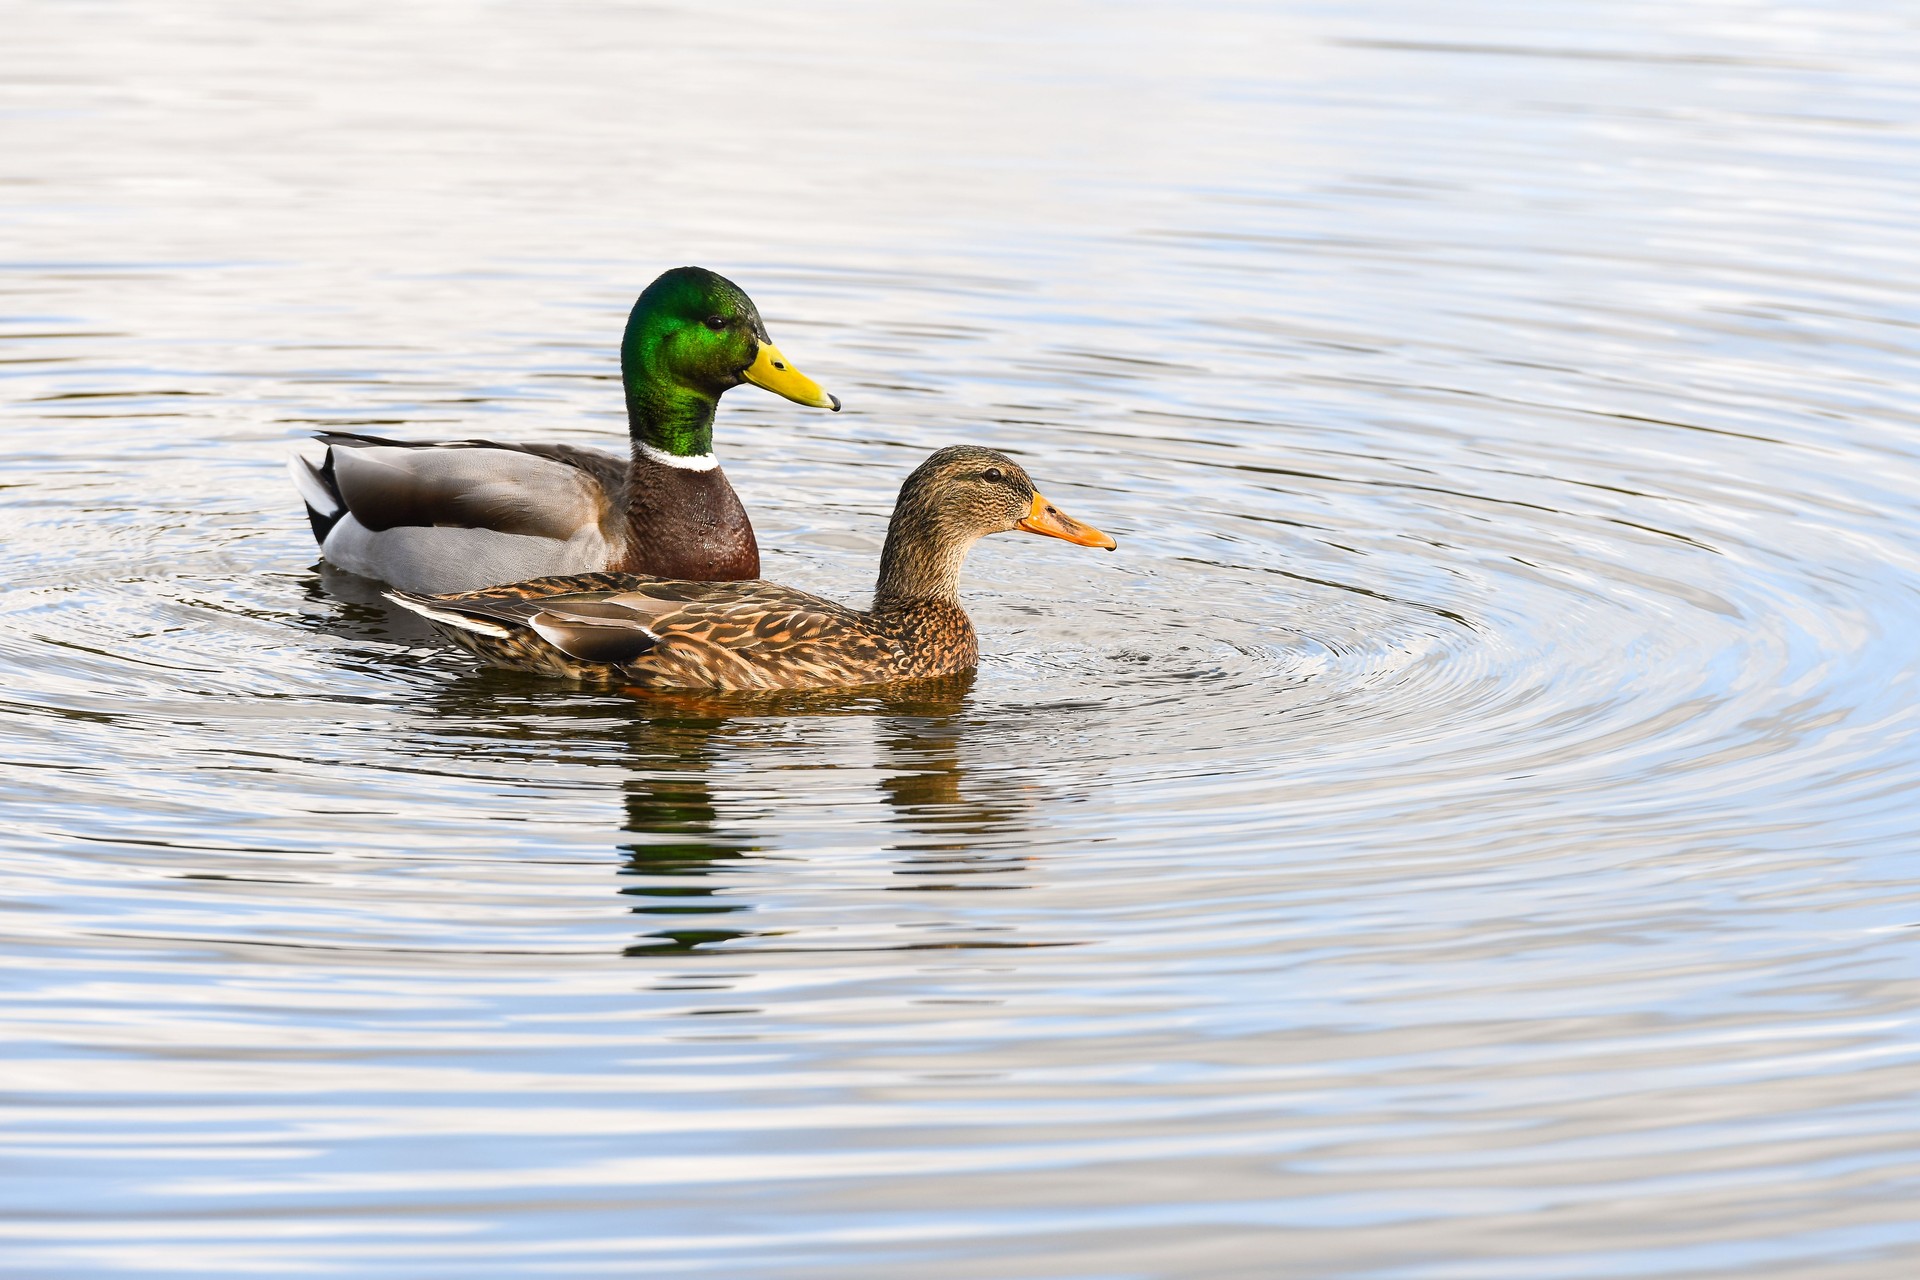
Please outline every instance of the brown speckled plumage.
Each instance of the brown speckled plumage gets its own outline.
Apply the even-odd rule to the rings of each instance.
[[[492,664],[574,678],[652,688],[762,690],[846,688],[939,676],[969,669],[978,661],[977,637],[956,595],[960,567],[971,544],[985,534],[1019,528],[1110,549],[1113,540],[1069,519],[1036,495],[1025,473],[1002,453],[958,446],[934,453],[904,484],[892,519],[872,609],[862,612],[784,585],[764,581],[700,582],[611,573],[550,577],[457,595],[429,596],[394,593],[393,599],[425,615],[456,642]]]

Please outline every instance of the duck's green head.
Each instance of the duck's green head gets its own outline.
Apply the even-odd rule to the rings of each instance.
[[[738,286],[718,274],[698,267],[679,267],[661,274],[640,296],[630,314],[621,349],[622,371],[632,432],[642,443],[675,455],[696,456],[711,453],[711,422],[716,401],[726,390],[748,381],[798,403],[838,411],[840,402],[794,368],[770,340],[754,303]]]

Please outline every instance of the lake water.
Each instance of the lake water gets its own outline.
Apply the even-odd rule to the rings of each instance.
[[[1909,6],[1520,0],[1259,4],[226,5],[14,3],[0,45],[0,900],[0,1272],[36,1277],[124,1274],[1058,1278],[1890,1277],[1920,1258],[1920,419],[1920,29]],[[477,668],[349,578],[321,570],[283,461],[316,428],[623,445],[615,344],[638,288],[683,261],[738,279],[789,356],[847,403],[835,418],[744,388],[723,401],[717,441],[778,580],[861,600],[898,481],[932,447],[970,441],[1015,451],[1062,507],[1119,537],[1113,556],[1009,536],[974,553],[967,592],[986,654],[975,678],[930,694],[773,704],[663,703]]]

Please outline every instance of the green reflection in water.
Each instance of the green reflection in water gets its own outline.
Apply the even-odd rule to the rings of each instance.
[[[963,850],[965,833],[987,833],[1005,824],[1010,811],[1005,805],[973,805],[965,794],[960,747],[974,675],[970,672],[935,680],[845,694],[789,693],[770,695],[637,695],[631,733],[637,769],[626,785],[624,831],[636,838],[619,846],[626,860],[621,874],[642,879],[618,891],[637,900],[631,910],[662,921],[627,950],[628,955],[651,955],[707,949],[756,935],[752,930],[723,928],[712,918],[691,929],[681,918],[749,913],[753,904],[740,899],[738,878],[713,879],[715,871],[759,851],[749,840],[726,825],[704,776],[723,747],[738,748],[744,739],[736,730],[825,715],[875,719],[881,796],[909,832],[941,836],[939,845],[907,844],[908,864],[926,861],[929,851]],[[911,888],[956,887],[917,882]],[[1008,859],[1002,854],[993,869],[1004,870]]]

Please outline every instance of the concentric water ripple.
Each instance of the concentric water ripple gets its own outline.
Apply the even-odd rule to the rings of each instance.
[[[1920,622],[1914,32],[1902,9],[1493,3],[1455,12],[1385,4],[977,9],[311,9],[27,7],[0,43],[0,401],[0,548],[0,798],[5,1123],[0,1255],[9,1274],[694,1275],[877,1277],[1893,1277],[1919,1249],[1915,648]],[[1029,539],[989,539],[968,574],[986,656],[975,676],[910,690],[779,698],[635,697],[478,669],[356,579],[319,568],[282,462],[316,428],[618,444],[614,340],[636,288],[679,261],[707,262],[750,289],[782,347],[847,402],[833,419],[740,389],[723,404],[720,446],[778,579],[859,599],[900,477],[933,446],[971,440],[1018,452],[1050,495],[1120,538],[1112,557]]]

